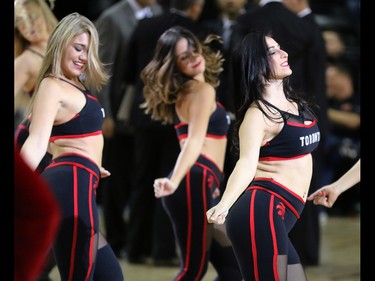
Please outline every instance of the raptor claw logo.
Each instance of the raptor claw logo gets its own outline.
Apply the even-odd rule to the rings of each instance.
[[[209,188],[213,188],[212,187],[214,183],[214,178],[211,174],[208,179],[208,184]]]
[[[282,220],[284,220],[285,210],[285,206],[284,204],[280,202],[276,207],[276,209],[278,209],[278,211],[277,211],[278,215],[282,217]]]

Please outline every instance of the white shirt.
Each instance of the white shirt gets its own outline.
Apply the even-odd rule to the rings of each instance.
[[[298,16],[301,18],[302,18],[311,13],[312,13],[312,10],[310,8],[306,8],[302,10],[303,11],[298,12]]]
[[[224,49],[228,49],[230,44],[230,39],[232,31],[232,27],[234,23],[234,21],[232,21],[226,17],[224,17],[222,18],[223,24],[223,32],[222,36],[223,44]]]
[[[270,2],[280,2],[281,4],[282,0],[260,0],[258,4],[259,6],[263,6]]]
[[[148,6],[147,6],[143,8],[134,0],[128,0],[128,2],[132,8],[135,14],[136,19],[138,20],[142,19],[146,17],[152,17],[153,15],[150,7]]]

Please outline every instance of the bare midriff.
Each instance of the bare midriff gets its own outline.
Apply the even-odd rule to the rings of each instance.
[[[104,137],[100,134],[100,135],[91,136],[82,138],[73,138],[69,139],[65,138],[57,139],[53,142],[50,143],[50,147],[49,151],[53,156],[53,158],[56,158],[63,154],[70,153],[76,153],[85,156],[93,161],[101,168],[102,162],[102,154],[104,142]]]
[[[299,195],[305,202],[309,190],[312,173],[313,166],[312,165],[312,157],[310,153],[306,155],[298,158],[294,158],[289,160],[269,161],[260,161],[257,167],[255,177],[270,178],[285,186],[291,191]]]
[[[225,154],[227,143],[227,139],[225,138],[219,139],[209,138],[205,138],[202,149],[200,154],[202,154],[206,156],[210,159],[222,170],[223,170],[225,158]],[[186,139],[182,139],[180,142],[180,147],[183,147],[184,143],[185,143]]]

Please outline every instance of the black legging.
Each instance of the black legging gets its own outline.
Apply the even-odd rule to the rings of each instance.
[[[98,184],[100,176],[100,171],[96,164],[86,157],[76,154],[66,154],[53,160],[45,169],[41,174],[49,185],[60,205],[61,213],[61,218],[60,227],[53,247],[53,251],[62,281],[71,280],[69,281],[94,280],[94,273],[102,276],[104,280],[122,281],[123,277],[121,268],[112,250],[104,239],[99,233],[99,221],[98,212],[96,204],[96,188]],[[107,273],[106,277],[98,273]],[[101,255],[105,255],[104,259]]]
[[[215,280],[223,280],[234,281],[242,279],[236,260],[228,239],[220,239],[227,240],[226,244],[219,240],[220,235],[216,235],[214,225],[208,223],[206,217],[206,211],[214,205],[213,195],[215,191],[219,187],[222,176],[222,171],[208,158],[201,155],[186,176],[174,194],[162,198],[163,206],[171,219],[178,248],[181,262],[180,270],[174,280],[201,280],[207,271],[208,263],[210,260],[218,273],[218,278]]]
[[[226,227],[228,235],[234,249],[244,280],[249,281],[303,281],[307,280],[298,255],[288,236],[289,232],[299,217],[304,207],[304,201],[299,196],[288,191],[288,189],[275,181],[271,179],[258,179],[256,178],[239,198],[232,207],[229,212],[226,221]]]

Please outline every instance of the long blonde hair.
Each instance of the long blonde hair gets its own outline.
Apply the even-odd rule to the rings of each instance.
[[[94,88],[99,92],[101,88],[108,80],[109,76],[104,68],[104,64],[100,61],[98,53],[99,39],[97,31],[93,23],[88,18],[77,13],[71,13],[63,18],[58,24],[48,40],[47,50],[36,82],[35,93],[31,98],[30,111],[41,82],[46,76],[59,77],[63,76],[61,65],[64,53],[67,47],[74,38],[79,35],[85,33],[89,34],[89,39],[87,61],[87,66],[83,74],[85,82],[85,86],[90,89]]]
[[[144,84],[143,93],[145,101],[140,107],[145,109],[145,114],[151,114],[151,118],[166,123],[173,123],[174,110],[174,106],[181,94],[189,90],[186,82],[193,78],[186,76],[178,70],[176,63],[175,50],[177,42],[182,38],[186,38],[190,46],[203,56],[206,62],[206,69],[204,73],[205,81],[216,88],[219,84],[218,76],[222,71],[222,65],[223,61],[221,52],[214,52],[208,45],[214,40],[219,40],[219,36],[210,35],[202,42],[190,31],[180,26],[175,26],[164,32],[159,39],[156,46],[153,58],[141,72],[141,78]]]
[[[45,21],[48,33],[51,34],[54,29],[58,23],[57,19],[52,11],[53,7],[53,3],[51,3],[51,9],[44,0],[16,0],[14,7],[14,56],[16,57],[20,55],[30,44],[30,42],[24,38],[17,28],[18,23],[22,21],[27,24],[31,24],[31,20],[37,15],[41,15]]]

